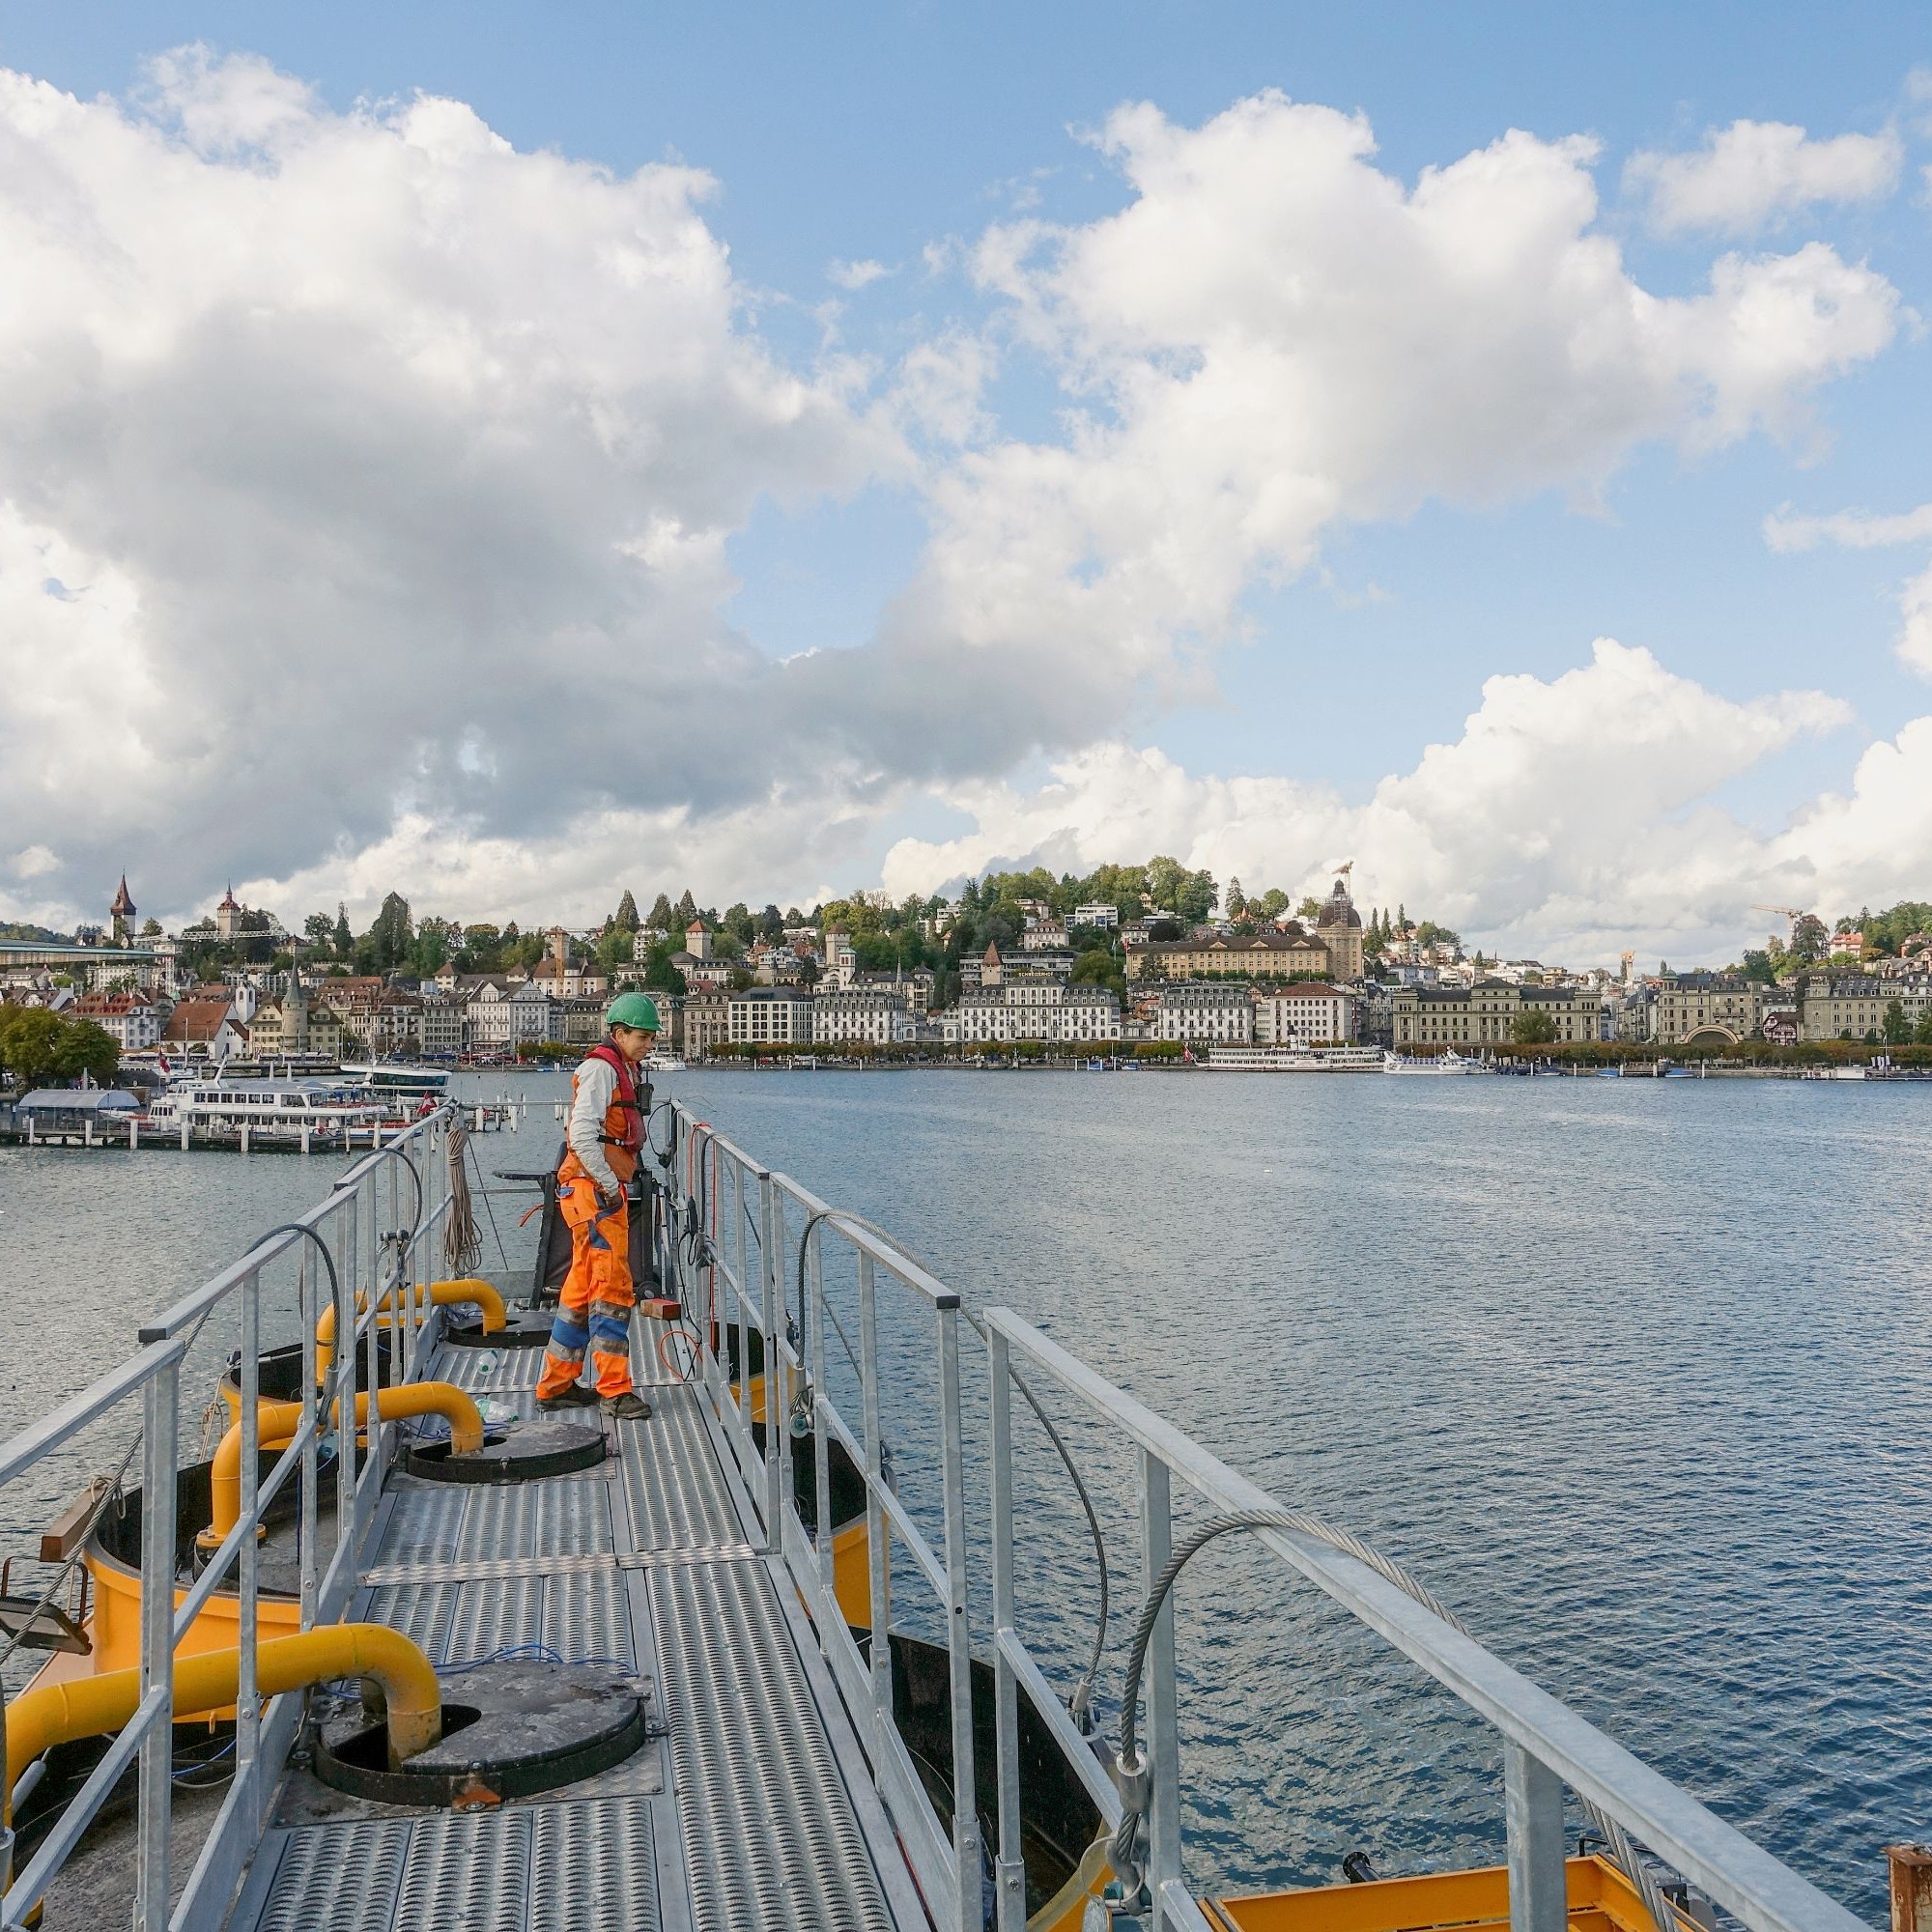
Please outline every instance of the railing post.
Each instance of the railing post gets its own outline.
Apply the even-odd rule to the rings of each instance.
[[[324,1418],[333,1418],[337,1458],[335,1548],[339,1555],[346,1538],[354,1542],[356,1499],[355,1470],[356,1428],[354,1392],[357,1341],[355,1280],[353,1271],[337,1269],[335,1344],[324,1398]],[[373,1309],[380,1297],[381,1242],[374,1237],[377,1177],[369,1176],[356,1191],[358,1207],[366,1187],[371,1213],[371,1287],[367,1304]],[[338,1604],[318,1606],[332,1620],[341,1611]],[[368,1428],[373,1440],[379,1423],[372,1403]]]
[[[1178,1719],[1173,1594],[1171,1590],[1152,1630],[1146,1665],[1147,1731],[1146,1758],[1150,1774],[1148,1885],[1153,1901],[1152,1923],[1156,1928],[1163,1922],[1162,1887],[1181,1877]],[[1142,1450],[1144,1590],[1151,1590],[1172,1548],[1171,1487],[1169,1466],[1151,1450]]]
[[[829,1596],[836,1602],[836,1572],[832,1517],[830,1466],[831,1438],[823,1419],[829,1400],[827,1392],[825,1330],[827,1323],[822,1274],[822,1221],[812,1227],[806,1271],[810,1287],[810,1338],[811,1370],[814,1463],[814,1543],[821,1578]]]
[[[1015,1633],[1012,1533],[1012,1487],[1009,1344],[995,1329],[987,1332],[990,1396],[991,1541],[995,1630],[994,1648],[999,1844],[996,1865],[997,1932],[1025,1932],[1026,1907],[1021,1821],[1021,1804],[1016,1679],[1004,1646]]]
[[[880,1497],[885,1486],[883,1435],[879,1385],[874,1262],[862,1248],[857,1257],[864,1435],[866,1453],[870,1637],[868,1648],[873,1709],[874,1761],[882,1757],[894,1719],[890,1636],[891,1613],[890,1520]]]
[[[1563,1932],[1567,1921],[1566,1848],[1564,1839],[1562,1783],[1555,1774],[1512,1740],[1504,1740],[1508,1889],[1512,1932]]]
[[[259,1728],[257,1690],[258,1593],[258,1557],[257,1527],[260,1517],[259,1366],[260,1360],[260,1268],[252,1270],[242,1286],[241,1395],[241,1459],[245,1505],[242,1519],[238,1581],[239,1608],[239,1673],[237,1706],[237,1776],[246,1775],[256,1755]]]
[[[140,1753],[135,1932],[164,1932],[169,1918],[172,1772],[172,1672],[176,1547],[176,1479],[180,1355],[156,1369],[145,1389],[141,1622],[142,1626],[141,1688],[143,1703],[158,1690],[162,1703],[142,1740]]]
[[[319,1463],[317,1431],[311,1429],[303,1441],[299,1472],[298,1562],[301,1629],[314,1628],[318,1610]],[[321,1279],[322,1271],[311,1266],[310,1243],[298,1243],[298,1308],[301,1352],[301,1396],[305,1418],[312,1418],[318,1396],[317,1295],[310,1291],[311,1279]],[[340,1214],[329,1216],[340,1226]]]
[[[959,1362],[957,1337],[959,1296],[949,1293],[936,1300],[939,1339],[946,1572],[948,1582],[948,1630],[954,1780],[953,1833],[957,1884],[956,1916],[957,1932],[980,1932],[983,1920],[980,1888],[981,1842],[978,1820],[971,1675]]]
[[[781,1386],[784,1371],[779,1343],[780,1323],[776,1305],[779,1281],[778,1208],[773,1179],[768,1172],[760,1177],[762,1319],[764,1333],[763,1401],[765,1435],[767,1553],[782,1557],[781,1438],[785,1425],[782,1412]]]

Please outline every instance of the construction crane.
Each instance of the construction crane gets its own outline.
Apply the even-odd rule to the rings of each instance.
[[[1773,912],[1785,916],[1795,923],[1808,916],[1807,910],[1777,905],[1754,904],[1749,907],[1750,910]]]

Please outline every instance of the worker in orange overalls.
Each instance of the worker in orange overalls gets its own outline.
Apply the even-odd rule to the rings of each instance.
[[[618,996],[606,1012],[608,1038],[592,1048],[574,1075],[566,1151],[558,1171],[558,1207],[572,1234],[572,1262],[561,1291],[536,1400],[538,1410],[554,1413],[569,1407],[596,1404],[616,1420],[646,1420],[652,1408],[633,1388],[629,1363],[629,1325],[635,1292],[629,1265],[629,1220],[625,1187],[637,1171],[645,1132],[635,1069],[652,1048],[661,1026],[656,1002],[647,995],[632,992]],[[594,1388],[579,1380],[587,1343],[595,1374]]]

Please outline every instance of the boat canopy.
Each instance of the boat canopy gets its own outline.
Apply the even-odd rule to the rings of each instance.
[[[92,1088],[88,1089],[41,1089],[30,1092],[14,1104],[15,1112],[67,1113],[139,1112],[143,1105],[142,1100],[128,1090]]]

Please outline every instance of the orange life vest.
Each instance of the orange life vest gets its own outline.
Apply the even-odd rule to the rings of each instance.
[[[620,1183],[628,1183],[638,1170],[644,1130],[633,1068],[615,1047],[606,1042],[591,1048],[585,1059],[602,1061],[615,1068],[618,1089],[607,1110],[600,1139],[611,1169]],[[567,1151],[559,1169],[559,1180],[567,1183],[587,1174],[574,1151]],[[575,1097],[581,1067],[573,1076],[573,1104]]]

